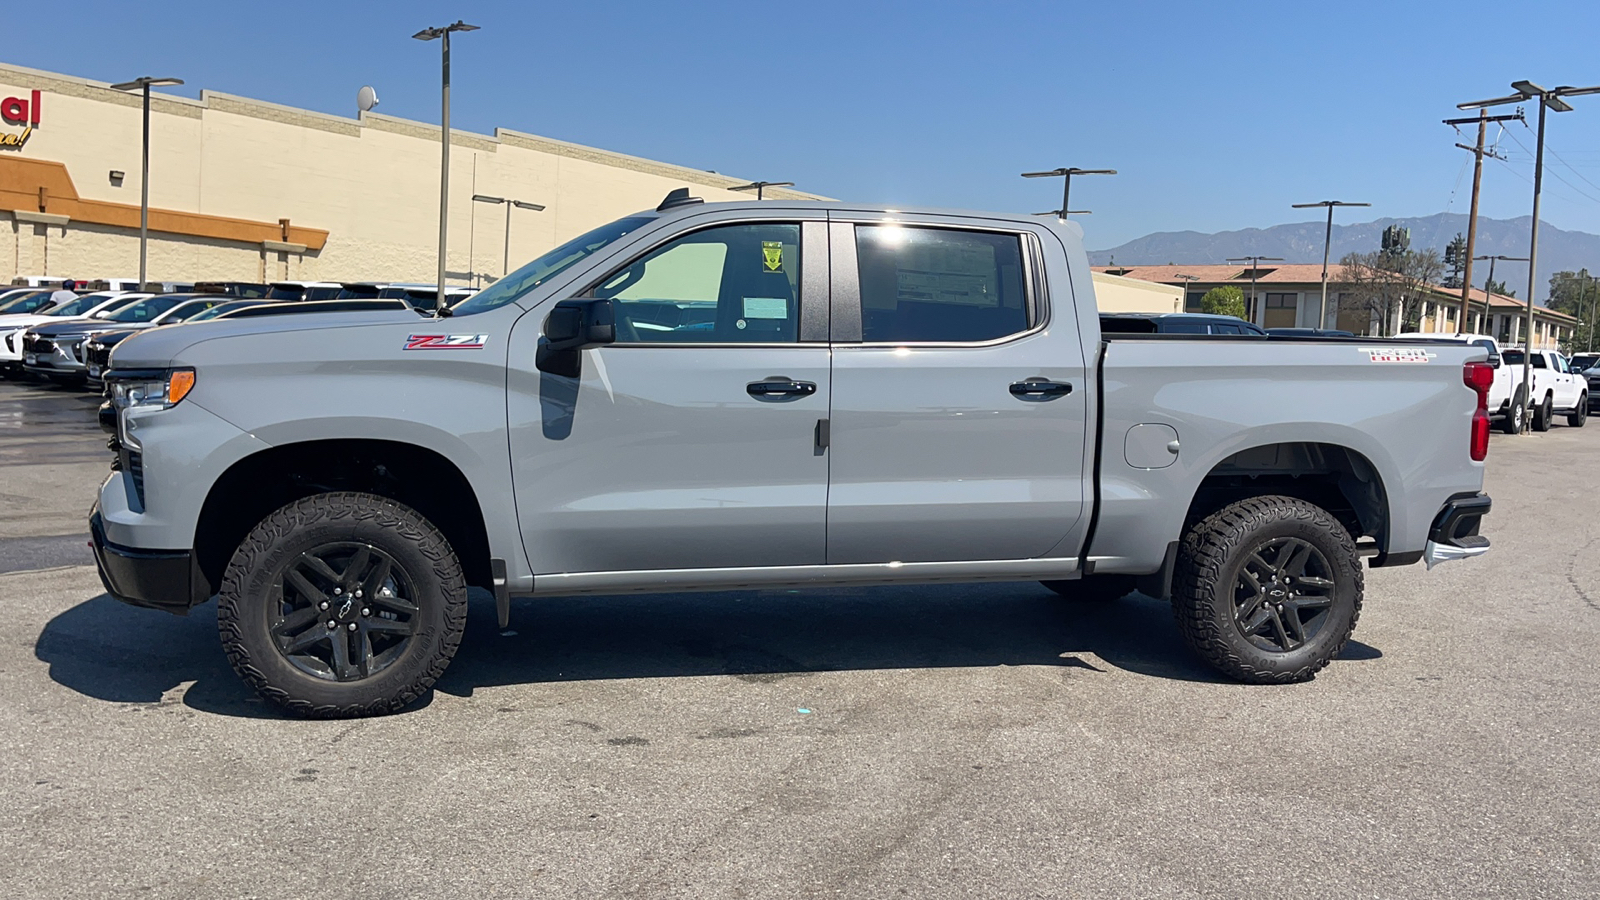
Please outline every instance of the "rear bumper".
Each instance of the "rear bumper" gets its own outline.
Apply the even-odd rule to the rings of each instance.
[[[1482,518],[1490,512],[1492,507],[1491,498],[1483,493],[1458,495],[1447,501],[1434,521],[1423,554],[1423,559],[1429,569],[1440,562],[1474,557],[1487,553],[1491,546],[1489,540],[1479,534]]]
[[[181,615],[208,599],[208,583],[198,570],[192,550],[150,550],[119,546],[107,540],[97,504],[90,516],[92,544],[98,571],[104,587],[113,598],[131,605],[162,610]]]

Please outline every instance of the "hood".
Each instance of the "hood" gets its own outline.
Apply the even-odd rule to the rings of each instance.
[[[121,323],[98,319],[83,319],[75,318],[65,321],[48,319],[30,329],[35,333],[44,337],[55,337],[81,334],[101,330],[119,330],[138,329],[148,327],[148,323]]]
[[[77,320],[75,316],[71,319],[60,317],[55,317],[33,313],[29,314],[13,314],[0,316],[0,332],[29,327],[35,325]]]
[[[387,309],[383,310],[285,314],[239,319],[213,319],[133,332],[118,344],[116,363],[121,368],[163,368],[187,348],[199,343],[236,336],[282,333],[289,336],[299,332],[405,324],[425,328],[435,320],[421,317],[409,309]]]
[[[128,329],[102,333],[95,335],[92,340],[106,346],[113,346],[134,334],[139,333],[139,329]]]

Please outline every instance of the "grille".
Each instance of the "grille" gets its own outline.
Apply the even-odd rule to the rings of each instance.
[[[32,335],[25,335],[23,342],[24,351],[34,353],[51,353],[54,349],[54,342],[48,339],[42,338]]]
[[[16,352],[15,339],[15,333],[8,333],[5,337],[6,348],[8,352]]]
[[[85,363],[89,365],[100,365],[103,374],[108,362],[110,353],[109,349],[99,344],[91,344],[86,347],[83,355]]]

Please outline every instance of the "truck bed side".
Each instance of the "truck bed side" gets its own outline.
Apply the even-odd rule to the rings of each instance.
[[[1162,338],[1104,342],[1098,520],[1086,554],[1098,572],[1154,573],[1188,521],[1229,502],[1228,492],[1291,493],[1333,506],[1357,537],[1373,537],[1378,555],[1374,565],[1414,562],[1424,548],[1432,520],[1450,497],[1481,490],[1484,464],[1470,460],[1469,438],[1476,397],[1461,379],[1462,364],[1487,358],[1482,348],[1439,344],[1420,345],[1375,338],[1300,341]],[[1176,453],[1168,445],[1169,427],[1175,433]]]

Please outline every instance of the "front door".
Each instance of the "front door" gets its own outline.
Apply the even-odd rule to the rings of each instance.
[[[831,385],[826,326],[826,280],[807,288],[803,274],[809,266],[826,273],[826,240],[822,222],[779,221],[712,225],[657,245],[604,277],[584,294],[614,301],[618,343],[585,351],[577,380],[539,372],[532,367],[545,309],[523,318],[513,332],[509,413],[515,498],[526,549],[535,574],[815,564],[824,562],[828,472],[817,422],[827,417]]]
[[[1071,297],[1064,285],[1053,323],[1048,317],[1037,274],[1039,259],[1031,233],[902,224],[834,223],[831,228],[834,293],[835,356],[827,562],[862,563],[1024,559],[1049,556],[1084,515],[1085,429],[1088,390]]]

